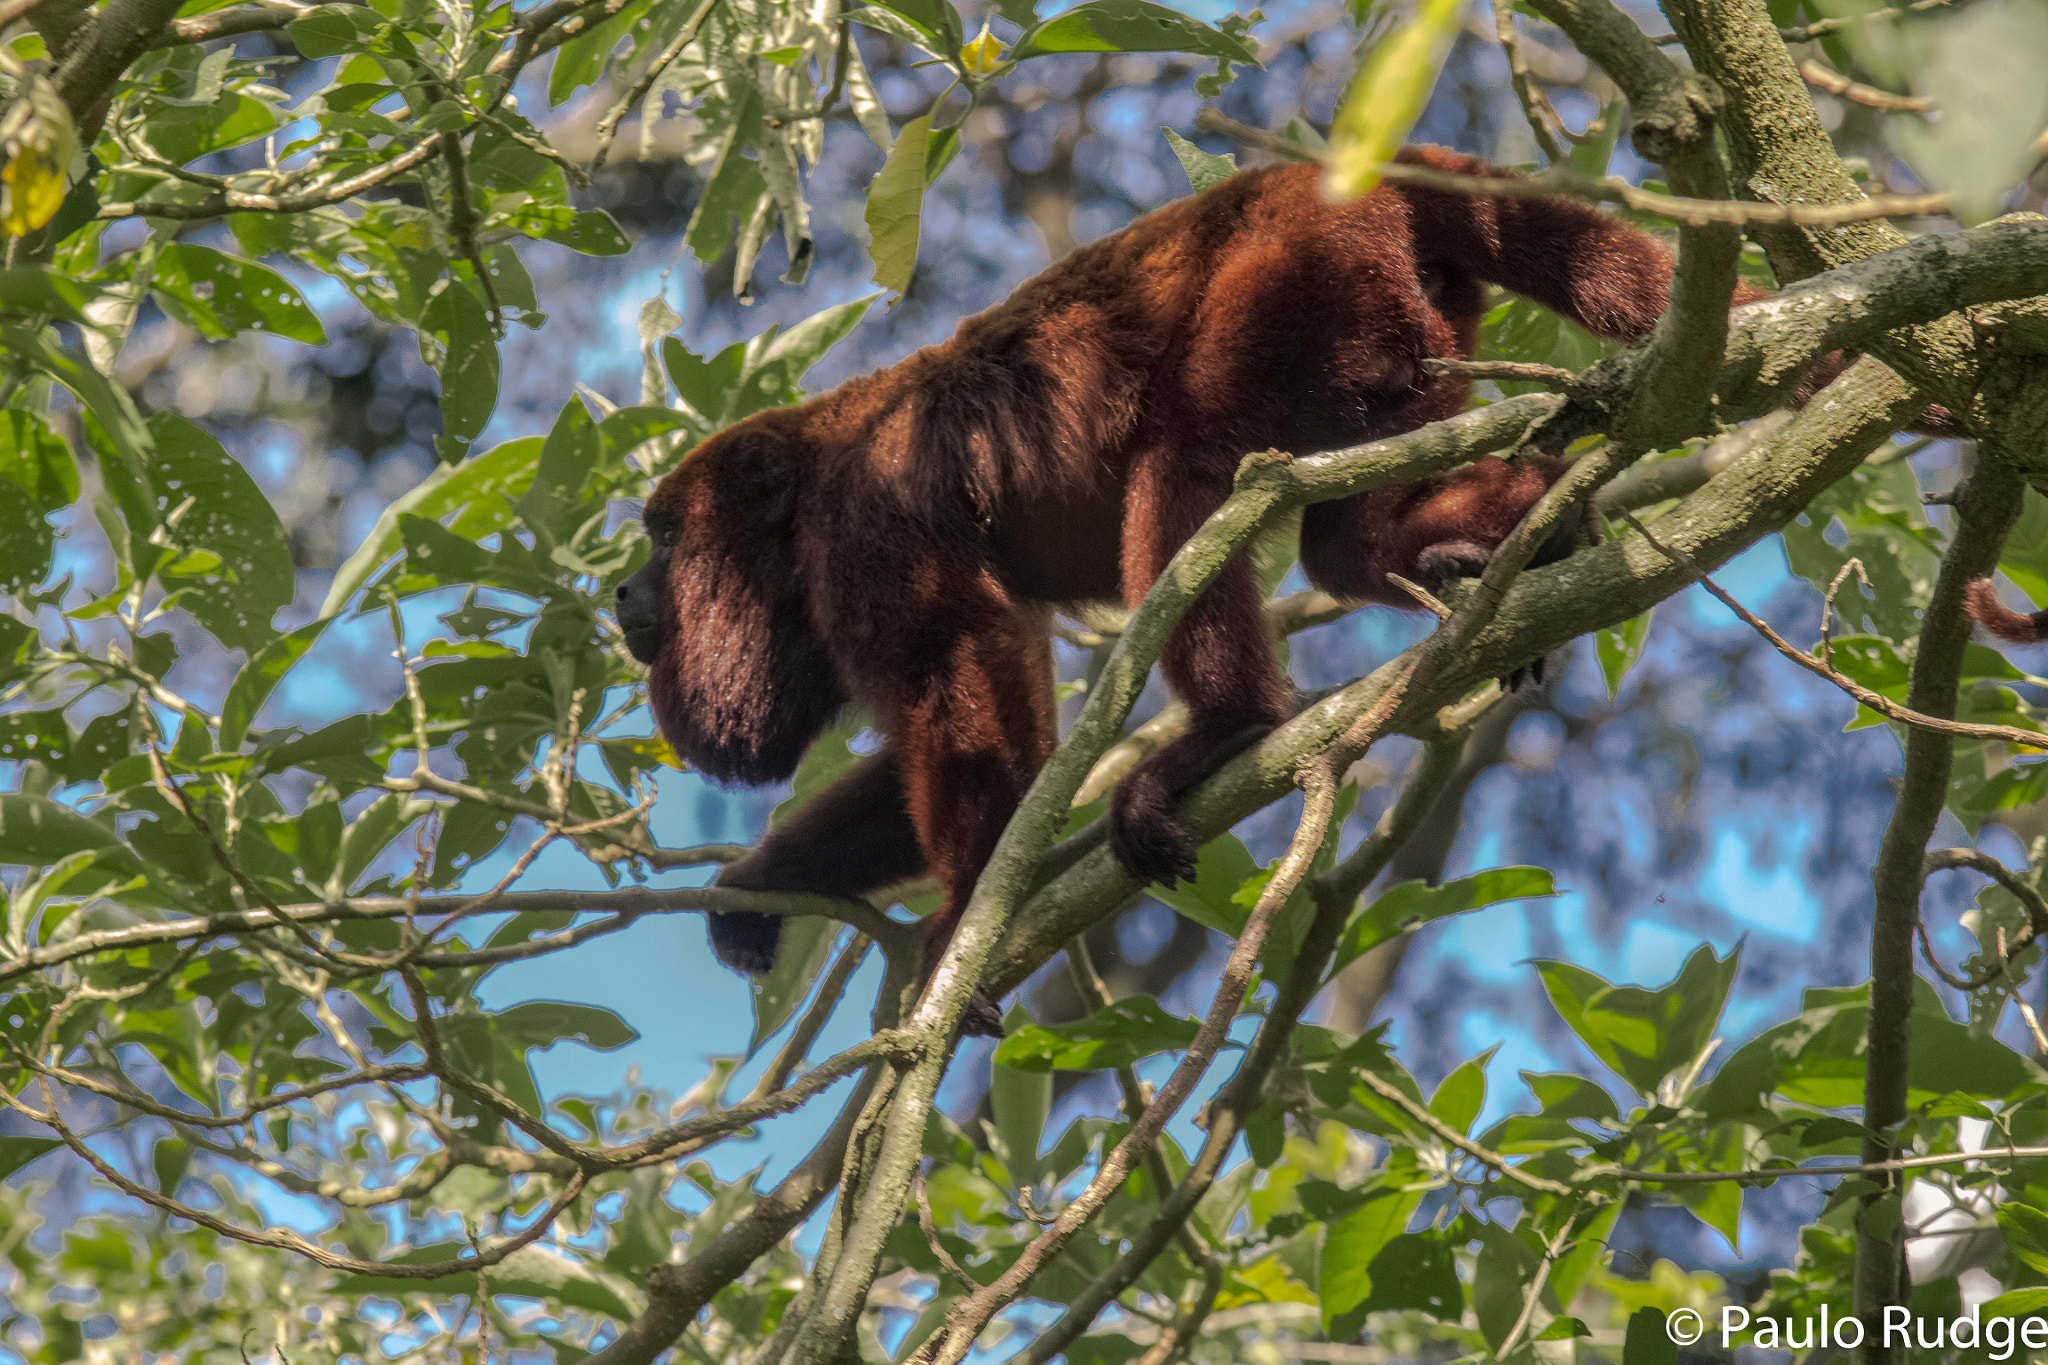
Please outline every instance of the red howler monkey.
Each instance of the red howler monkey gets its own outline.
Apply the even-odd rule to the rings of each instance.
[[[1607,339],[1643,338],[1665,308],[1672,268],[1666,248],[1599,211],[1565,199],[1465,196],[1391,182],[1348,204],[1325,201],[1313,166],[1242,172],[1071,254],[939,344],[796,407],[759,413],[709,439],[658,485],[645,510],[653,558],[618,590],[617,615],[631,652],[649,665],[652,711],[673,748],[714,780],[760,784],[788,778],[811,742],[850,702],[871,708],[887,744],[719,875],[719,886],[861,895],[931,870],[945,888],[926,951],[942,948],[1003,828],[1056,739],[1046,615],[1054,605],[1109,598],[1136,605],[1171,556],[1226,497],[1247,451],[1322,452],[1408,431],[1462,410],[1469,381],[1423,371],[1425,358],[1470,356],[1487,282],[1524,294]],[[1141,882],[1191,877],[1197,848],[1172,817],[1171,799],[1225,745],[1285,719],[1290,687],[1276,663],[1252,573],[1240,555],[1193,605],[1164,648],[1161,671],[1191,712],[1187,729],[1118,786],[1109,822],[1113,851]],[[1301,527],[1301,564],[1310,582],[1344,599],[1412,607],[1389,573],[1429,582],[1478,570],[1556,475],[1554,466],[1489,458],[1445,476],[1308,506]],[[746,912],[711,915],[710,941],[726,964],[756,974],[773,965],[780,921]],[[1442,148],[1405,148],[1396,159],[1468,175],[1509,175]]]

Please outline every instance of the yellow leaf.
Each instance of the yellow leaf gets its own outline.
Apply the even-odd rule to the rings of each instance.
[[[1355,198],[1369,192],[1379,180],[1379,168],[1404,141],[1425,106],[1458,29],[1465,0],[1423,0],[1414,19],[1375,45],[1362,62],[1332,129],[1329,158],[1324,177],[1324,193],[1335,199]]]
[[[962,66],[968,73],[984,76],[992,74],[1001,64],[1007,46],[991,34],[986,20],[978,36],[961,47],[959,54]]]
[[[0,229],[14,236],[22,236],[44,225],[57,213],[66,195],[64,170],[49,152],[26,146],[0,172],[0,183],[4,183],[5,191],[0,197]]]

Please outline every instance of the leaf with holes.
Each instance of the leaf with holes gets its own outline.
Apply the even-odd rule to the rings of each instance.
[[[276,511],[248,473],[210,433],[177,414],[160,413],[149,421],[156,449],[149,469],[159,524],[158,538],[174,555],[159,571],[166,587],[178,593],[178,604],[226,646],[255,653],[273,637],[272,616],[293,599],[295,570],[289,547]]]
[[[245,331],[263,331],[314,345],[326,345],[325,330],[298,290],[272,269],[204,246],[179,242],[165,247],[159,254],[150,285],[167,309],[203,335],[221,340]]]

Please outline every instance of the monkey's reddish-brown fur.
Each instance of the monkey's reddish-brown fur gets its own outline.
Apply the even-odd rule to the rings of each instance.
[[[2008,607],[2000,601],[1990,579],[1979,579],[1968,586],[1966,598],[1967,610],[1972,617],[1994,635],[2015,644],[2032,645],[2048,640],[2048,611],[2026,614]]]
[[[788,777],[809,743],[848,702],[870,707],[888,746],[722,874],[721,885],[858,894],[930,869],[946,891],[933,941],[943,943],[1024,789],[1056,741],[1045,616],[1050,605],[1105,597],[1136,604],[1174,551],[1226,497],[1242,456],[1268,447],[1305,455],[1404,432],[1461,410],[1468,382],[1424,373],[1422,360],[1471,354],[1486,281],[1518,291],[1611,339],[1645,336],[1665,306],[1671,269],[1665,248],[1589,207],[1554,199],[1466,197],[1391,183],[1345,205],[1323,200],[1313,167],[1247,171],[1073,254],[938,345],[795,408],[759,414],[707,441],[656,489],[646,512],[665,578],[663,636],[649,681],[655,715],[676,750],[714,778],[759,783]],[[1145,879],[1188,873],[1195,849],[1171,816],[1171,798],[1223,744],[1285,717],[1288,698],[1248,566],[1234,562],[1195,604],[1165,647],[1162,672],[1190,709],[1189,729],[1124,780],[1113,801],[1112,846]],[[1425,579],[1479,565],[1545,488],[1550,471],[1490,458],[1450,476],[1310,507],[1302,528],[1302,565],[1312,583],[1347,598],[1413,606],[1386,575]],[[773,959],[776,923],[760,916],[712,916],[713,941],[728,963],[758,971]],[[1504,175],[1448,150],[1410,147],[1399,159],[1466,174]]]

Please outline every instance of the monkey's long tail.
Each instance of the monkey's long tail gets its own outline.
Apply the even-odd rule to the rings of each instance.
[[[2026,615],[2006,606],[1998,598],[1989,579],[1981,579],[1969,585],[1967,596],[1967,609],[1971,617],[1993,634],[2016,644],[2038,644],[2048,639],[2048,610]]]

